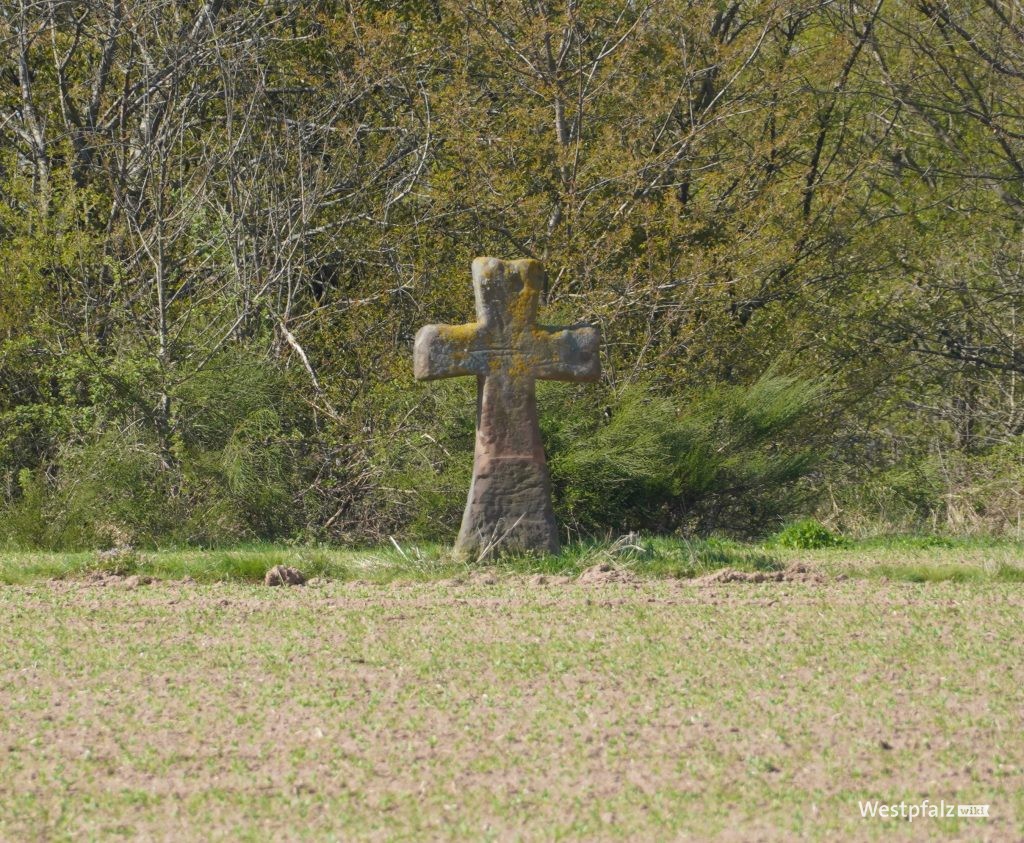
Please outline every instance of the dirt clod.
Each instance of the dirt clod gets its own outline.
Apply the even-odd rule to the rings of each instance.
[[[572,577],[561,575],[549,575],[537,573],[525,579],[525,584],[532,587],[564,586],[572,582]]]
[[[124,576],[126,575],[104,571],[92,571],[83,578],[85,584],[90,586],[105,587],[118,587],[130,590],[153,582],[153,577],[138,575]]]
[[[731,583],[803,582],[808,583],[824,583],[825,577],[802,563],[794,563],[785,570],[745,572],[729,568],[722,569],[698,578],[694,582],[699,585],[711,585]]]
[[[767,571],[749,572],[739,571],[729,568],[725,568],[700,578],[697,581],[702,584],[730,583],[735,582],[753,583],[774,582],[781,582],[784,578],[784,571]]]
[[[609,563],[605,562],[592,566],[581,573],[578,580],[581,584],[599,585],[610,584],[639,584],[638,576],[629,571],[615,567]]]
[[[803,563],[797,563],[790,564],[783,573],[783,580],[787,582],[798,582],[824,584],[828,578],[819,571]]]
[[[298,569],[283,565],[276,565],[267,572],[263,583],[268,586],[297,586],[306,584],[306,577]]]

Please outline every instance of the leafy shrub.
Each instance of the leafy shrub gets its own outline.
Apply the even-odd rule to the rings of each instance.
[[[44,511],[45,491],[43,479],[35,472],[24,467],[18,474],[18,481],[20,496],[4,510],[0,510],[0,545],[11,545],[18,548],[31,548],[43,546],[47,543],[48,532],[46,515]]]
[[[937,528],[943,497],[943,483],[928,460],[905,462],[871,474],[866,477],[839,483],[834,497],[841,516],[844,529],[862,534],[897,531],[910,533],[920,530],[933,530]]]
[[[844,524],[862,534],[885,534],[944,533],[962,536],[1020,535],[1024,516],[1024,436],[1016,436],[976,452],[938,451],[921,456],[905,458],[898,463],[851,482],[841,483],[835,496]]]
[[[19,486],[0,513],[6,541],[23,545],[68,548],[173,542],[206,544],[329,534],[359,540],[385,540],[390,535],[450,540],[463,511],[471,471],[475,422],[475,382],[460,379],[413,388],[393,377],[368,384],[329,423],[315,417],[287,373],[271,359],[233,346],[191,373],[179,373],[171,391],[171,419],[164,430],[152,416],[159,397],[158,372],[128,357],[102,378],[77,367],[67,389],[82,389],[87,412],[61,423],[65,432]],[[797,482],[813,467],[816,458],[805,437],[819,391],[804,381],[772,375],[749,386],[722,387],[683,398],[638,384],[616,394],[565,383],[539,383],[542,432],[549,456],[556,514],[571,532],[592,537],[632,531],[753,534],[799,508],[803,496]]]
[[[795,484],[815,465],[815,453],[800,442],[820,391],[799,379],[769,376],[748,387],[719,388],[683,402],[639,385],[610,396],[591,387],[545,382],[538,384],[542,434],[548,454],[556,513],[562,523],[579,535],[597,536],[634,531],[708,533],[716,529],[749,536],[797,508],[803,499]],[[382,450],[387,460],[382,486],[398,491],[402,504],[389,510],[392,518],[418,538],[450,538],[464,507],[472,461],[475,383],[426,385],[420,394],[417,423],[423,426],[389,442]]]
[[[298,441],[290,436],[277,413],[273,409],[266,408],[255,411],[235,426],[221,454],[222,468],[227,487],[254,533],[261,537],[288,532],[294,523],[291,499],[301,479],[297,475],[299,456],[297,452]]]
[[[171,434],[168,440],[145,412],[127,400],[103,402],[90,419],[82,417],[87,428],[66,439],[46,465],[20,473],[19,493],[0,509],[1,540],[26,547],[72,548],[172,542],[215,543],[250,538],[280,538],[290,536],[321,515],[301,494],[317,464],[309,455],[310,415],[291,387],[286,374],[269,361],[238,348],[227,350],[184,381],[172,396]],[[128,362],[119,371],[125,389],[146,396],[152,375]]]
[[[108,546],[129,543],[150,542],[172,531],[181,514],[174,491],[176,477],[168,468],[155,440],[145,436],[133,436],[128,432],[112,430],[76,446],[69,447],[61,454],[60,467],[49,503],[55,543],[68,547]]]
[[[749,386],[722,387],[693,397],[685,404],[638,386],[625,391],[605,413],[592,409],[581,426],[576,408],[554,406],[543,417],[557,507],[562,518],[583,532],[640,530],[658,532],[680,531],[705,534],[719,530],[748,536],[800,506],[800,493],[794,484],[814,467],[816,456],[804,442],[808,418],[820,392],[806,381],[770,375]]]
[[[791,523],[771,537],[769,544],[784,548],[809,550],[843,546],[848,543],[844,538],[833,533],[817,521],[813,519],[804,519]]]
[[[410,427],[400,432],[386,428],[377,436],[368,458],[369,468],[376,476],[376,493],[367,497],[366,504],[373,509],[372,515],[364,514],[362,520],[371,522],[363,527],[376,540],[400,532],[416,539],[450,539],[460,521],[472,473],[475,421],[475,383],[466,379],[454,379],[399,392],[387,386],[376,390],[370,399],[378,425],[395,425],[413,417]]]

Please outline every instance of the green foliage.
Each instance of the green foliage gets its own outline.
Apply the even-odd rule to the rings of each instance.
[[[600,324],[605,375],[601,387],[544,386],[540,403],[559,516],[573,536],[634,529],[755,535],[824,505],[845,532],[1019,533],[1024,523],[1024,458],[1020,405],[1024,263],[1019,255],[1024,92],[1010,68],[1024,61],[1015,24],[991,4],[973,4],[950,25],[948,4],[883,4],[870,16],[824,4],[663,2],[656,13],[619,0],[549,5],[374,1],[369,3],[220,4],[196,27],[176,3],[146,4],[144,26],[124,26],[111,4],[86,4],[74,14],[0,16],[0,79],[0,114],[0,529],[12,543],[59,546],[114,540],[211,542],[307,535],[344,540],[451,536],[469,483],[474,384],[412,386],[408,356],[415,330],[425,322],[466,320],[473,311],[468,265],[475,254],[543,255],[548,271],[544,320]],[[878,103],[913,102],[879,118]]]
[[[44,511],[45,493],[43,478],[25,467],[18,472],[19,495],[0,512],[0,545],[6,545],[24,549],[47,546],[48,533],[47,517]]]
[[[615,540],[571,542],[559,556],[508,555],[490,564],[486,570],[497,575],[530,576],[540,574],[574,578],[595,565],[609,565],[647,579],[691,579],[727,568],[749,573],[784,571],[795,557],[805,569],[823,575],[914,582],[1024,582],[1020,544],[1003,540],[926,548],[906,548],[898,542],[880,541],[849,543],[841,553],[830,547],[813,551],[745,543],[720,538],[692,539],[628,534]],[[137,575],[177,581],[187,576],[200,582],[233,581],[258,582],[275,565],[294,566],[311,578],[384,583],[399,580],[467,579],[480,571],[480,567],[453,560],[445,545],[398,542],[378,546],[343,548],[337,546],[245,544],[204,550],[189,546],[142,551],[120,548],[112,552],[52,553],[0,550],[0,583],[24,583],[50,578],[84,577],[98,572],[118,576]]]
[[[941,477],[935,473],[933,462],[925,457],[913,460],[905,460],[896,465],[871,472],[867,477],[852,479],[842,484],[836,495],[837,504],[843,515],[844,527],[862,534],[897,531],[910,532],[920,529],[934,529],[937,525],[937,517],[942,505],[943,484]]]
[[[858,542],[858,546],[865,548],[875,546],[891,550],[927,550],[937,548],[954,548],[959,544],[947,536],[928,534],[898,534],[878,536]]]
[[[376,520],[383,528],[382,533],[400,532],[418,540],[450,539],[452,531],[458,527],[471,478],[475,428],[475,381],[454,380],[429,384],[402,395],[391,392],[390,398],[377,397],[375,409],[394,420],[415,416],[415,424],[399,435],[386,434],[377,438],[373,459],[382,476],[382,485],[394,493],[375,498]]]
[[[272,409],[261,409],[249,415],[235,427],[222,453],[222,465],[227,487],[248,517],[257,535],[266,535],[277,529],[287,528],[294,472],[294,443],[283,430],[279,416]]]
[[[90,442],[64,448],[59,457],[60,471],[56,478],[26,469],[22,473],[22,494],[7,505],[3,514],[7,542],[15,546],[52,548],[107,547],[131,541],[151,541],[172,532],[181,513],[175,509],[166,474],[161,471],[160,459],[151,442],[126,440],[122,435],[113,432],[96,437]]]
[[[557,509],[564,519],[584,533],[626,530],[708,532],[719,529],[750,535],[799,506],[802,497],[795,484],[812,469],[817,458],[809,444],[807,422],[820,396],[820,389],[796,378],[768,375],[748,387],[722,387],[694,396],[686,403],[659,396],[641,386],[627,389],[601,414],[596,407],[582,414],[566,400],[572,391],[557,387],[547,392],[564,396],[543,410]]]
[[[181,518],[180,500],[175,489],[176,476],[166,465],[156,441],[146,436],[132,436],[126,432],[111,430],[90,438],[79,445],[67,447],[59,457],[61,469],[46,506],[52,514],[50,533],[54,546],[72,548],[94,546],[108,547],[129,542],[152,542],[165,535],[170,535]]]
[[[375,547],[345,548],[303,545],[246,544],[205,550],[188,547],[141,551],[124,548],[102,553],[46,553],[0,552],[0,583],[30,582],[42,578],[68,578],[100,573],[121,576],[136,574],[167,580],[179,580],[188,575],[199,582],[261,581],[267,570],[278,564],[296,567],[308,577],[383,583],[398,580],[430,581],[445,578],[465,578],[479,572],[480,567],[453,560],[446,547],[430,543],[388,543]],[[571,542],[558,557],[523,554],[506,556],[488,566],[494,574],[528,576],[536,574],[575,577],[595,565],[608,564],[646,578],[690,579],[727,567],[743,571],[771,571],[780,569],[780,562],[761,548],[723,539],[679,539],[664,537],[644,538],[631,534],[614,541]]]
[[[991,578],[997,581],[1015,582],[1023,579],[1021,570],[1006,567],[998,569],[992,577],[979,569],[950,564],[942,565],[915,564],[907,565],[892,565],[882,564],[871,569],[872,577],[912,583],[928,583],[949,582],[960,583],[980,581]]]
[[[802,499],[795,485],[815,464],[814,452],[806,445],[807,424],[821,391],[799,379],[770,375],[746,387],[719,388],[684,402],[659,395],[650,387],[633,386],[616,395],[602,395],[592,388],[556,383],[538,384],[542,432],[549,460],[556,514],[577,535],[596,536],[640,530],[653,532],[730,530],[749,535],[793,510]],[[457,528],[470,478],[474,432],[475,383],[431,384],[418,391],[425,402],[404,412],[417,414],[417,432],[383,439],[379,458],[385,461],[384,486],[398,491],[400,505],[382,506],[378,517],[395,520],[395,528],[420,538],[440,539]]]
[[[768,543],[782,548],[810,550],[846,546],[847,542],[844,538],[831,532],[819,522],[813,519],[803,519],[787,525],[771,537]]]
[[[927,532],[961,536],[1019,535],[1024,503],[1024,437],[1017,435],[970,453],[943,449],[909,459],[851,482],[843,483],[835,495],[844,527],[862,534]]]
[[[316,499],[303,500],[302,491],[315,467],[305,435],[312,423],[304,405],[296,399],[285,375],[272,364],[241,351],[221,355],[184,382],[172,396],[172,434],[166,442],[132,401],[112,399],[88,420],[89,427],[60,445],[46,467],[21,471],[19,493],[8,500],[2,521],[6,541],[17,546],[71,548],[184,541],[213,544],[246,537],[288,537],[318,515]],[[116,380],[128,393],[150,389],[144,377],[136,377],[130,364],[120,368]]]
[[[611,417],[606,419],[591,399],[581,408],[580,391],[558,385],[542,390],[540,402],[557,512],[580,532],[605,531],[620,532],[651,527],[681,492],[677,479],[679,463],[689,455],[691,443],[671,401],[632,389],[604,411]]]
[[[686,579],[702,576],[715,571],[727,568],[748,572],[773,571],[782,569],[780,561],[768,552],[739,542],[718,537],[711,537],[706,539],[688,539],[676,540],[657,538],[650,540],[649,554],[636,568],[650,575]]]

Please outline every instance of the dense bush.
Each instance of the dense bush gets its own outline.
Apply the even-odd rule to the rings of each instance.
[[[794,483],[810,471],[815,461],[807,420],[819,397],[819,389],[797,379],[769,375],[748,387],[722,387],[681,400],[658,396],[655,391],[638,386],[625,390],[605,412],[573,417],[572,413],[545,412],[557,508],[566,522],[584,533],[630,530],[706,533],[716,529],[746,535],[757,533],[798,507],[801,497]]]
[[[821,393],[817,388],[797,379],[772,375],[748,387],[720,388],[682,400],[664,397],[648,386],[633,386],[617,394],[559,383],[541,383],[538,388],[542,431],[549,460],[556,514],[568,530],[577,535],[601,535],[634,531],[706,533],[716,529],[745,536],[758,533],[796,509],[804,500],[796,484],[815,464],[808,421]],[[425,429],[410,441],[395,444],[396,457],[385,485],[399,491],[405,514],[403,527],[422,537],[448,537],[459,521],[469,480],[473,442],[474,383],[425,386],[433,412]]]
[[[104,413],[87,431],[57,447],[51,460],[34,472],[24,471],[3,523],[7,539],[19,544],[64,547],[131,542],[218,542],[249,538],[276,539],[320,535],[333,510],[337,536],[374,541],[392,534],[448,539],[457,528],[471,475],[476,383],[459,380],[415,387],[380,386],[342,427],[318,428],[280,369],[242,352],[223,355],[188,379],[174,392],[174,434],[168,446],[132,412]],[[600,388],[547,383],[539,385],[542,431],[549,456],[556,513],[568,530],[579,536],[631,531],[755,534],[792,512],[803,500],[796,484],[814,465],[807,423],[820,391],[797,379],[771,375],[747,387],[720,388],[683,399],[665,397],[645,385],[605,394]],[[339,438],[351,445],[342,453],[328,446]]]
[[[845,530],[865,535],[926,531],[955,535],[1020,535],[1024,510],[1024,436],[1015,436],[969,453],[935,448],[932,453],[900,461],[884,470],[876,470],[855,479],[836,479],[831,512]]]
[[[543,257],[547,270],[543,318],[559,325],[585,320],[602,327],[604,377],[599,389],[544,385],[541,406],[559,516],[578,534],[624,529],[750,532],[773,529],[792,513],[820,514],[846,531],[1020,532],[1024,513],[1020,375],[1024,373],[1024,261],[1021,250],[1024,60],[1019,23],[997,3],[637,3],[609,0],[562,4],[425,2],[133,3],[29,3],[0,16],[0,486],[0,532],[13,542],[65,546],[112,541],[211,541],[299,536],[368,541],[399,532],[450,537],[462,506],[471,460],[473,383],[412,386],[408,352],[419,325],[468,319],[474,307],[468,268],[474,255]],[[802,384],[827,381],[828,399],[816,403]],[[773,366],[799,380],[758,377]]]
[[[158,429],[133,401],[111,399],[79,416],[80,430],[65,428],[59,438],[37,445],[44,457],[36,469],[21,469],[17,489],[0,513],[0,538],[17,545],[68,548],[131,543],[232,541],[244,538],[284,538],[301,533],[315,517],[302,491],[320,467],[312,456],[311,417],[290,387],[286,374],[273,364],[241,351],[223,354],[189,376],[172,395],[173,421],[170,438],[161,442]],[[126,365],[117,380],[122,389],[138,395],[150,388],[143,378],[133,381]]]
[[[803,519],[798,521],[788,524],[770,538],[769,544],[784,548],[809,550],[843,546],[846,542],[842,537],[835,534],[814,519]]]

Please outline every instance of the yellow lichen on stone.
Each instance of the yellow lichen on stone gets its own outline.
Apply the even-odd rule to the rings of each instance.
[[[446,325],[440,326],[439,333],[443,338],[453,342],[468,343],[475,339],[478,328],[478,323],[468,323],[457,325]]]
[[[530,374],[533,369],[533,359],[520,351],[513,354],[508,367],[508,374],[513,377],[522,377]]]
[[[522,286],[519,292],[509,304],[510,326],[517,331],[524,331],[532,327],[536,312],[540,287],[539,283],[542,278],[542,270],[538,262],[531,260],[515,261],[516,273],[522,282]]]
[[[536,290],[539,290],[543,281],[543,264],[539,261],[532,259],[519,259],[521,260],[511,262],[516,268],[523,279],[525,285],[531,287]]]
[[[530,323],[530,318],[532,307],[532,302],[536,296],[535,292],[528,287],[525,286],[510,304],[509,308],[510,320],[510,324],[513,330],[521,331],[525,330]]]

